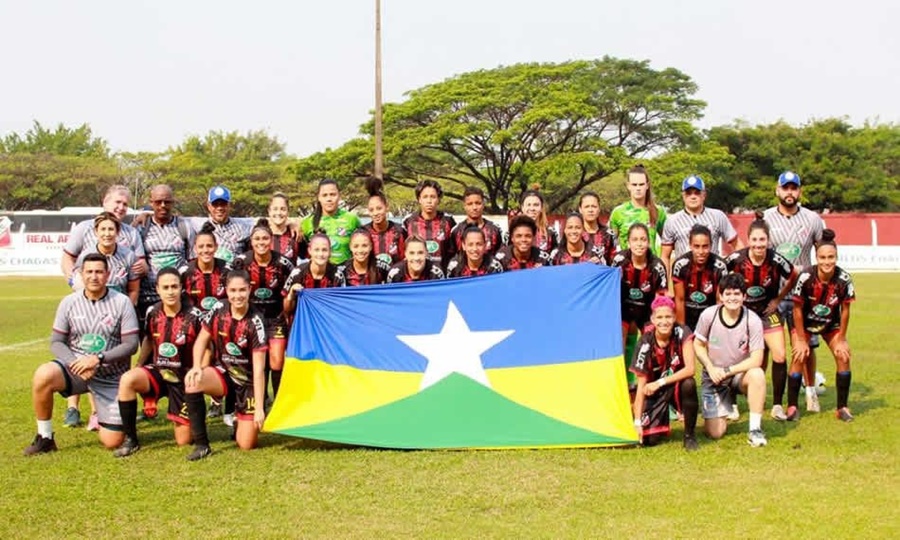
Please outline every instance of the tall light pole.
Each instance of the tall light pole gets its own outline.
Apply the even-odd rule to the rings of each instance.
[[[374,129],[375,145],[374,168],[374,176],[379,179],[383,179],[383,137],[382,114],[382,72],[381,49],[381,0],[375,0],[375,14],[376,18],[375,29],[375,113]]]

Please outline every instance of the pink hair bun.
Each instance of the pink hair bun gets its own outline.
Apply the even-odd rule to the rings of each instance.
[[[660,295],[653,300],[651,304],[651,310],[654,311],[658,309],[663,307],[667,307],[673,310],[675,309],[675,304],[673,300],[668,296]]]

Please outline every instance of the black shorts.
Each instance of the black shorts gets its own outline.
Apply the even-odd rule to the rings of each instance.
[[[232,377],[223,367],[216,367],[216,369],[222,379],[223,385],[226,389],[228,394],[233,394],[235,397],[235,412],[238,420],[253,420],[256,409],[253,382],[251,381],[247,384],[238,383]]]
[[[288,336],[289,328],[283,314],[275,318],[265,320],[265,327],[267,340],[279,339],[286,340]]]
[[[168,407],[167,418],[177,424],[190,425],[185,396],[184,380],[179,380],[172,370],[165,369],[161,370],[153,366],[141,366],[147,374],[150,381],[150,391],[142,396],[158,399],[168,397]]]
[[[644,408],[640,418],[642,426],[642,432],[643,436],[658,435],[668,435],[670,431],[669,406],[673,406],[680,411],[679,394],[678,390],[682,381],[680,381],[676,384],[668,385],[663,389],[656,392],[653,395],[645,397]]]
[[[762,322],[764,333],[769,333],[775,331],[783,331],[783,318],[780,312],[776,311],[769,315],[766,315],[762,313],[757,313]]]

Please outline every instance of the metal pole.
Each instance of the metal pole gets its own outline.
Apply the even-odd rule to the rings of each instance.
[[[375,0],[376,19],[375,34],[375,106],[374,133],[375,141],[374,174],[376,178],[383,179],[383,137],[382,114],[382,88],[381,33],[381,0]]]

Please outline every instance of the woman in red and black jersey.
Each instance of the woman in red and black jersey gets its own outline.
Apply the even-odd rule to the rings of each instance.
[[[382,181],[374,177],[369,177],[365,183],[369,194],[367,209],[371,221],[361,228],[370,235],[375,257],[389,266],[402,260],[405,252],[405,233],[402,226],[388,219],[388,203],[384,193]]]
[[[407,217],[403,225],[406,232],[407,241],[414,236],[421,238],[426,242],[426,249],[430,260],[443,270],[448,263],[453,251],[451,232],[456,223],[453,217],[437,209],[442,196],[442,187],[435,180],[424,180],[419,182],[415,190],[416,197],[421,209]]]
[[[193,305],[204,311],[209,311],[216,305],[219,300],[225,298],[224,276],[227,271],[226,262],[213,256],[218,248],[213,225],[207,221],[195,236],[194,251],[197,256],[186,265],[178,269],[184,283],[184,291]]]
[[[447,272],[447,277],[451,278],[460,277],[474,277],[503,272],[503,268],[500,262],[496,261],[490,254],[486,253],[486,238],[484,230],[477,225],[468,225],[462,236],[463,246],[462,252],[452,259],[448,265]]]
[[[641,332],[650,319],[652,301],[658,295],[665,295],[667,291],[666,271],[663,262],[649,250],[649,231],[646,225],[638,222],[631,225],[627,232],[629,249],[619,252],[613,261],[612,266],[620,268],[622,273],[621,298],[623,346],[627,345],[629,334]]]
[[[231,270],[226,277],[227,300],[222,301],[204,319],[193,349],[194,365],[185,377],[186,402],[195,449],[187,458],[192,461],[204,458],[211,454],[207,432],[204,393],[218,399],[231,392],[235,393],[237,418],[235,440],[239,448],[248,450],[256,447],[265,418],[265,367],[268,348],[264,316],[250,304],[251,289],[250,276],[246,270]],[[211,344],[212,356],[203,355]]]
[[[510,220],[509,227],[509,244],[500,249],[495,256],[496,260],[500,262],[505,271],[536,268],[551,265],[550,255],[535,247],[533,240],[537,227],[533,219],[524,215],[517,215]]]
[[[672,278],[674,285],[674,295],[676,319],[679,324],[685,324],[691,329],[695,328],[701,312],[706,308],[717,303],[717,286],[722,277],[728,273],[724,260],[711,251],[711,232],[708,227],[698,224],[693,226],[689,233],[689,242],[690,250],[675,261],[672,267]]]
[[[124,374],[119,383],[118,400],[125,440],[114,452],[115,457],[127,457],[140,449],[136,428],[137,408],[137,394],[142,394],[146,404],[151,400],[154,404],[160,397],[168,397],[168,417],[174,424],[175,442],[180,446],[191,442],[191,431],[185,396],[184,377],[193,366],[193,346],[201,327],[202,311],[182,301],[182,287],[180,275],[174,267],[161,269],[157,277],[156,288],[161,300],[150,308],[145,319],[145,330],[138,365]]]
[[[386,279],[386,283],[405,283],[441,279],[445,277],[443,270],[429,258],[426,246],[426,241],[422,238],[415,236],[410,236],[406,242],[405,259],[391,267]]]
[[[601,260],[593,245],[584,238],[584,225],[582,215],[576,212],[573,212],[567,215],[565,223],[563,240],[560,246],[554,252],[551,256],[554,266],[556,266],[586,262],[600,264]]]
[[[298,257],[304,252],[305,242],[297,227],[292,227],[289,221],[289,202],[286,195],[277,191],[271,198],[268,207],[268,223],[272,232],[271,245],[272,250],[291,261],[292,264],[296,264]]]
[[[372,241],[368,232],[362,229],[358,229],[351,235],[350,242],[351,259],[337,267],[335,279],[338,285],[343,287],[350,286],[372,285],[384,283],[390,266],[376,256],[373,250]]]
[[[337,279],[337,266],[330,262],[331,252],[331,241],[324,231],[320,231],[313,234],[309,240],[309,260],[302,263],[292,271],[286,282],[282,292],[283,298],[283,309],[290,322],[293,318],[295,310],[297,294],[306,288],[323,288],[340,286]]]
[[[836,265],[837,253],[834,230],[825,229],[815,248],[817,264],[803,270],[798,277],[793,294],[793,351],[788,393],[788,404],[796,407],[800,386],[802,366],[809,356],[810,349],[808,342],[810,334],[819,334],[824,338],[835,359],[837,396],[836,417],[845,422],[853,421],[853,416],[848,407],[848,401],[851,379],[850,361],[851,353],[847,338],[850,316],[850,305],[855,299],[855,292],[851,277],[848,273]]]
[[[543,197],[541,193],[536,189],[529,189],[522,193],[519,200],[520,205],[519,214],[530,217],[536,223],[536,232],[533,240],[535,247],[549,254],[553,252],[560,244],[560,239],[557,229],[549,225]]]
[[[772,417],[777,420],[797,420],[800,414],[794,410],[784,411],[782,404],[787,378],[786,350],[782,326],[782,319],[778,309],[779,302],[790,292],[797,278],[797,271],[789,261],[769,246],[769,227],[762,217],[762,213],[757,213],[757,219],[750,224],[748,232],[748,247],[735,252],[726,258],[726,266],[729,271],[743,275],[747,288],[744,304],[748,309],[752,310],[762,319],[766,349],[762,367],[765,371],[769,353],[773,362],[772,376],[773,398]]]
[[[589,191],[582,194],[579,200],[579,212],[582,216],[584,223],[584,230],[583,234],[585,241],[590,243],[594,248],[595,252],[600,260],[600,264],[609,266],[616,254],[616,239],[613,232],[599,220],[600,210],[599,197],[596,193]]]

